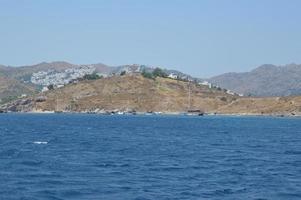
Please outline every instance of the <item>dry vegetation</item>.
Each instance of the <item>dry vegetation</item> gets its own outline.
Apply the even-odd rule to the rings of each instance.
[[[301,115],[301,97],[278,97],[262,98],[242,97],[230,95],[221,90],[211,89],[206,86],[202,86],[192,83],[165,78],[148,79],[138,75],[126,75],[94,80],[87,80],[68,85],[62,88],[50,91],[28,99],[16,105],[16,111],[24,111],[24,107],[28,111],[62,111],[85,112],[99,110],[111,111],[116,110],[123,111],[134,110],[138,112],[164,112],[168,113],[177,112],[185,112],[190,109],[201,110],[207,113],[232,114],[254,114]],[[190,108],[189,105],[189,86],[191,93]],[[39,101],[36,100],[42,97]]]
[[[131,109],[143,112],[151,111],[178,112],[185,112],[189,107],[189,83],[165,78],[148,79],[138,75],[128,75],[126,76],[119,76],[92,81],[83,81],[79,83],[66,86],[66,87],[53,91],[51,91],[46,94],[47,100],[37,105],[37,109],[44,110],[61,110],[84,111],[97,109],[112,110],[116,109],[121,110],[126,110]],[[201,86],[194,84],[190,84],[191,92],[191,109],[200,109],[207,112],[215,110],[219,107],[227,104],[235,99],[234,97],[214,89],[210,89],[206,86]]]

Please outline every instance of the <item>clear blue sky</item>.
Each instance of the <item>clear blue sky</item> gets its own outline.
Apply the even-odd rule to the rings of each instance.
[[[207,77],[230,71],[247,71],[259,65],[267,63],[276,64],[301,63],[301,0],[154,0],[41,0],[0,0],[0,63],[6,65],[25,65],[38,63],[44,61],[55,61],[62,60],[78,64],[97,63],[101,62],[110,65],[133,64],[133,63],[153,65],[176,69],[200,77]]]

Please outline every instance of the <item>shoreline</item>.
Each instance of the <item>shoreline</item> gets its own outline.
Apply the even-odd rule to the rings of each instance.
[[[47,111],[39,111],[17,112],[13,112],[9,111],[11,112],[1,112],[0,114],[83,114],[90,115],[111,116],[162,116],[193,116],[197,117],[214,116],[235,117],[275,117],[279,118],[284,117],[298,118],[301,117],[301,113],[296,114],[280,113],[269,114],[249,113],[207,113],[197,114],[185,112],[137,112],[133,113],[121,112],[108,112],[110,111],[104,112],[88,112],[90,111],[84,112],[86,111],[80,112],[67,112],[61,111],[63,112]]]

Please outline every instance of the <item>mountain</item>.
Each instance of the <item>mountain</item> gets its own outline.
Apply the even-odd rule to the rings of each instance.
[[[86,65],[77,65],[66,62],[60,61],[51,62],[50,63],[44,62],[37,64],[33,65],[16,67],[0,65],[0,104],[6,102],[10,100],[15,99],[22,95],[31,95],[40,91],[43,85],[35,84],[37,83],[32,82],[32,78],[35,73],[41,73],[46,72],[52,75],[55,73],[60,73],[66,70],[71,69],[76,69]],[[94,64],[90,65],[96,72],[105,73],[110,73],[115,67],[110,67],[106,65],[100,63],[98,64]],[[84,74],[80,75],[83,76]]]
[[[91,64],[91,66],[95,67],[96,71],[97,72],[105,74],[109,74],[116,68],[111,66],[110,66],[100,63],[96,64]]]
[[[2,85],[0,92],[0,104],[9,100],[15,99],[24,94],[29,95],[36,93],[41,91],[43,87],[46,87],[50,85],[59,86],[65,85],[72,81],[85,76],[89,74],[96,73],[100,75],[105,77],[109,76],[118,75],[123,72],[128,73],[141,73],[145,70],[150,72],[154,70],[156,67],[135,64],[131,65],[111,66],[106,65],[101,63],[96,64],[78,65],[62,61],[58,61],[54,62],[49,63],[45,62],[33,65],[16,67],[0,65],[0,76]],[[177,77],[186,77],[192,79],[192,77],[184,74],[175,70],[171,71],[179,76]],[[164,70],[168,75],[172,72],[169,70]]]
[[[115,76],[94,80],[86,80],[71,84],[64,87],[42,93],[37,95],[33,98],[17,101],[21,104],[14,105],[13,109],[17,111],[25,108],[29,111],[74,111],[76,112],[100,110],[102,109],[107,111],[116,110],[133,110],[143,112],[183,112],[192,109],[200,109],[204,111],[214,110],[235,100],[239,96],[230,95],[224,92],[224,91],[193,83],[166,78],[162,78],[158,77],[154,79],[146,78],[139,74],[129,74],[122,76]],[[190,102],[189,99],[189,90],[190,92]]]
[[[209,82],[219,86],[233,91],[239,93],[243,93],[244,95],[261,96],[280,96],[301,95],[301,65],[291,64],[283,66],[278,66],[267,64],[259,67],[249,72],[241,73],[228,73],[213,77],[209,79]]]
[[[24,94],[29,95],[34,94],[35,92],[35,87],[31,84],[25,84],[17,80],[8,78],[6,77],[0,76],[0,104],[2,104],[14,99]]]
[[[189,110],[200,110],[207,113],[261,115],[301,115],[301,97],[271,97],[267,98],[241,97],[229,94],[224,91],[217,88],[211,88],[191,82],[158,77],[154,79],[145,78],[138,74],[129,74],[122,76],[115,76],[94,80],[84,80],[76,83],[68,84],[67,86],[35,95],[31,97],[20,99],[0,107],[1,110],[28,112],[45,112],[49,111],[76,112],[118,112],[122,111],[151,112],[176,113],[186,112]]]
[[[66,62],[53,62],[49,63],[43,62],[35,65],[23,66],[17,67],[7,66],[0,68],[0,75],[20,80],[29,80],[29,79],[32,74],[33,73],[41,71],[54,70],[59,71],[76,66],[76,65],[71,64]]]
[[[43,62],[35,65],[15,67],[0,65],[0,104],[19,97],[22,95],[32,95],[39,92],[44,88],[50,85],[54,85],[56,87],[60,87],[92,73],[96,73],[100,76],[107,77],[118,75],[125,72],[127,74],[140,74],[143,72],[151,72],[157,67],[136,64],[116,66],[109,66],[101,63],[95,64],[79,65],[61,61],[47,63]],[[196,78],[178,71],[170,69],[163,69],[164,72],[174,78],[176,77],[180,79],[194,81],[198,83],[202,83],[211,87],[211,83],[216,86],[228,89],[238,93],[243,93],[244,95],[261,96],[278,96],[301,95],[301,65],[292,64],[284,66],[264,65],[249,72],[243,73],[229,73],[214,77],[207,80],[209,82],[203,82],[203,79]],[[233,94],[230,90],[228,94]]]

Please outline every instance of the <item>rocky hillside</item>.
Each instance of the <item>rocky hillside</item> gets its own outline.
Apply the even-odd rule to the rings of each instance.
[[[144,72],[152,72],[156,67],[135,64],[131,65],[125,65],[112,67],[100,63],[98,64],[78,65],[65,62],[54,62],[48,63],[44,62],[36,65],[29,66],[13,67],[0,65],[0,104],[17,98],[23,95],[31,95],[40,92],[44,88],[53,85],[56,87],[60,87],[68,84],[79,78],[83,77],[87,74],[96,73],[104,77],[117,75],[118,77],[121,73],[132,74],[138,74]],[[255,96],[280,96],[301,95],[301,65],[292,64],[284,66],[264,65],[247,73],[229,73],[214,77],[205,82],[201,79],[196,78],[175,70],[162,69],[166,74],[184,80],[190,80],[211,86],[218,85],[219,87],[229,89],[228,93],[233,95],[233,91],[240,94]]]
[[[31,95],[35,93],[35,87],[31,84],[25,84],[17,80],[8,78],[6,77],[0,76],[0,104],[2,104],[10,101],[14,99],[23,94]]]
[[[214,77],[209,80],[210,82],[219,86],[223,88],[229,89],[235,92],[239,93],[243,93],[244,95],[263,96],[280,96],[301,95],[301,65],[291,64],[285,66],[263,65],[249,72],[243,73],[228,73]]]
[[[37,88],[34,84],[30,82],[30,79],[33,73],[41,71],[54,70],[60,71],[61,70],[69,68],[75,66],[71,64],[64,62],[55,62],[51,63],[41,63],[36,65],[28,66],[13,67],[0,65],[0,79],[1,83],[0,98],[7,98],[19,96],[23,94],[25,94],[29,95],[36,91]]]
[[[234,101],[237,97],[216,89],[211,89],[207,86],[199,85],[183,81],[179,81],[167,78],[148,79],[140,75],[126,75],[124,76],[114,76],[97,80],[83,81],[65,86],[65,87],[43,93],[36,96],[31,101],[25,100],[27,103],[22,102],[16,110],[27,108],[29,112],[35,110],[42,111],[74,111],[78,112],[83,111],[106,110],[132,110],[144,112],[183,112],[192,109],[200,109],[204,111],[210,111]],[[189,99],[189,90],[190,92],[190,102]]]
[[[189,110],[200,110],[209,113],[234,114],[270,114],[301,115],[301,97],[265,98],[256,98],[242,97],[228,94],[221,90],[202,85],[165,78],[148,79],[138,75],[126,75],[124,76],[116,76],[97,80],[83,81],[65,86],[65,87],[53,90],[28,98],[18,100],[13,103],[5,105],[2,109],[14,111],[27,111],[40,112],[51,111],[74,112],[89,112],[112,111],[161,112],[169,113],[176,112],[186,112]]]
[[[101,63],[96,64],[78,65],[59,61],[61,62],[55,62],[47,63],[45,62],[34,65],[28,66],[13,67],[0,65],[0,81],[1,85],[0,92],[0,104],[12,99],[16,99],[22,95],[31,95],[41,91],[43,87],[47,87],[50,85],[60,87],[74,81],[75,80],[89,74],[94,73],[104,77],[118,75],[122,73],[141,73],[144,71],[152,71],[155,67],[148,66],[135,64],[131,65],[125,65],[112,67]],[[164,70],[168,74],[172,73],[178,77],[180,77],[192,80],[193,78],[190,76],[177,71]]]
[[[46,71],[52,71],[61,72],[67,69],[76,68],[80,67],[81,66],[92,66],[95,68],[96,72],[105,73],[109,73],[116,68],[105,65],[100,63],[99,64],[83,65],[79,65],[73,64],[66,62],[60,61],[56,61],[58,62],[52,62],[50,63],[44,62],[34,65],[16,67],[0,65],[0,76],[4,76],[8,78],[14,79],[26,82],[26,81],[30,81],[30,79],[33,73],[41,72]]]

